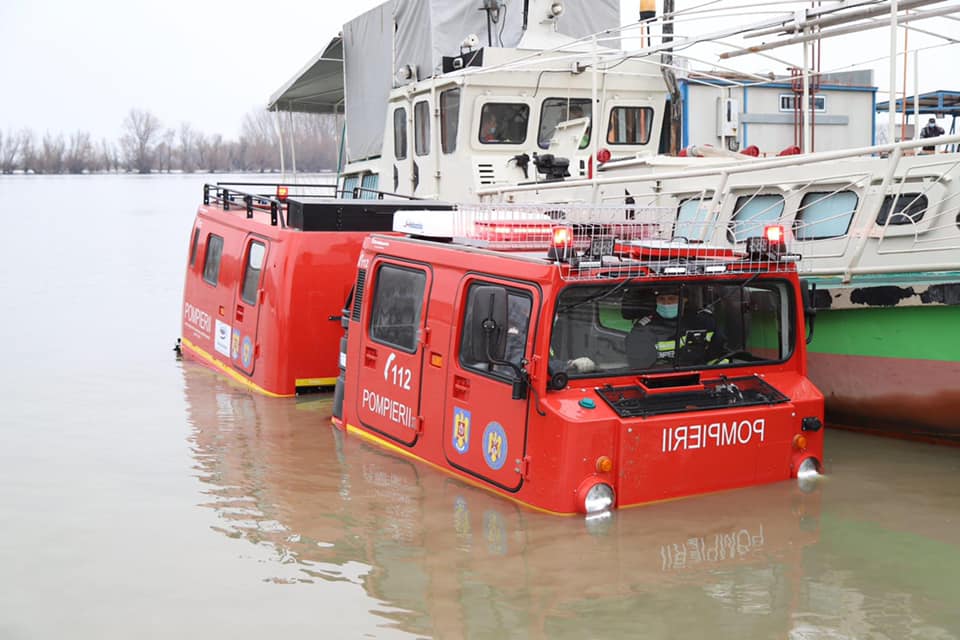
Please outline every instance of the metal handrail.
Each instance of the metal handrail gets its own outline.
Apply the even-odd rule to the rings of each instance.
[[[232,203],[242,202],[248,219],[252,219],[254,210],[269,211],[271,218],[271,226],[279,226],[284,229],[288,227],[283,214],[285,203],[275,197],[253,194],[229,188],[220,184],[204,183],[203,188],[203,204],[208,206],[213,202],[220,202],[224,211],[230,211]]]

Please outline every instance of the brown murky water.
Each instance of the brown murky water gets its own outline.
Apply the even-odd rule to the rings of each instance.
[[[183,259],[202,176],[0,177],[0,207],[8,231],[0,280],[4,301],[0,436],[0,638],[230,637],[643,638],[960,638],[960,450],[831,431],[827,439],[827,479],[811,493],[785,483],[627,510],[601,525],[537,514],[338,432],[329,425],[329,396],[287,401],[256,396],[191,363],[176,363],[170,350],[178,331]]]

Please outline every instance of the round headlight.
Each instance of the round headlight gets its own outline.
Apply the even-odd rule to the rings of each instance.
[[[605,483],[596,483],[588,491],[584,499],[584,509],[586,514],[591,514],[600,512],[612,508],[615,500],[615,494],[613,488],[609,485]]]

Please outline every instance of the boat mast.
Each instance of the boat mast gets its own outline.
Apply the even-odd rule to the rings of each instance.
[[[676,75],[672,67],[673,63],[672,47],[665,50],[663,57],[663,72],[671,97],[670,104],[669,154],[674,156],[679,153],[681,142],[682,97],[677,84]],[[673,18],[674,10],[674,0],[664,0],[663,5],[662,44],[672,43],[674,30]]]
[[[895,63],[897,54],[897,18],[898,0],[891,0],[890,5],[890,48],[888,114],[888,142],[892,144],[895,140],[895,120],[896,98],[896,67]]]

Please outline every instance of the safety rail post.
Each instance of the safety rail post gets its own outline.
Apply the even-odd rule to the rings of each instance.
[[[853,272],[857,267],[864,252],[870,236],[870,232],[874,225],[875,217],[871,216],[865,216],[865,221],[857,231],[859,236],[853,251],[843,271],[842,282],[849,283],[852,277]],[[888,193],[898,167],[903,156],[903,146],[901,142],[894,147],[888,161],[888,169],[878,189],[881,205]]]
[[[270,203],[271,221],[271,226],[277,226],[278,222],[278,201],[271,199]]]
[[[244,200],[246,207],[246,216],[249,220],[253,218],[253,199],[251,195],[245,195]]]
[[[230,211],[230,194],[228,189],[223,189],[220,194],[221,200],[223,204],[223,211]]]
[[[203,187],[203,202],[204,206],[209,205],[209,191],[210,185],[208,184],[204,184]]]

